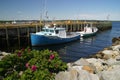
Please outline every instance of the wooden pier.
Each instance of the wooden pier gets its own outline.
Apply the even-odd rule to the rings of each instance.
[[[39,22],[35,22],[31,23],[21,23],[17,24],[19,23],[13,24],[9,23],[5,24],[0,24],[0,46],[5,45],[4,43],[6,43],[6,46],[11,47],[9,46],[14,46],[15,44],[19,46],[21,46],[21,41],[25,44],[27,45],[30,44],[30,33],[34,33],[42,30],[43,24]],[[67,29],[65,30],[69,32],[72,31],[79,31],[83,30],[86,25],[90,26],[91,24],[91,22],[93,26],[98,28],[100,30],[104,30],[112,28],[112,23],[107,21],[87,21],[71,20],[66,20],[62,21],[54,21],[54,25],[55,24],[59,27],[63,26],[63,27]],[[53,24],[53,22],[46,22],[49,24]],[[22,41],[23,38],[26,41]],[[15,40],[18,43],[14,43]]]

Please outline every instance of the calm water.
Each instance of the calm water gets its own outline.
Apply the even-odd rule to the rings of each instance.
[[[32,49],[36,49],[40,50],[44,49],[48,49],[57,51],[61,57],[63,61],[68,62],[72,62],[77,60],[81,58],[82,57],[89,57],[91,55],[97,54],[95,53],[101,50],[106,47],[110,46],[112,43],[112,38],[115,37],[119,37],[120,35],[120,22],[113,22],[112,25],[112,29],[110,30],[105,31],[101,32],[98,32],[96,36],[91,37],[78,40],[70,43],[57,45],[50,46],[38,47],[32,47]]]

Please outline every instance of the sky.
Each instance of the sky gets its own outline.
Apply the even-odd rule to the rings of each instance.
[[[120,20],[120,0],[0,0],[0,20],[38,20],[42,19],[59,20],[74,19],[74,20],[78,19],[79,20],[85,20],[83,19],[90,20],[108,20],[106,19],[113,20]],[[48,17],[48,18],[45,17],[46,13]]]

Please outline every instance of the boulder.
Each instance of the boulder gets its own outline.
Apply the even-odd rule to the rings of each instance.
[[[88,61],[86,59],[82,58],[73,63],[73,65],[82,66],[86,65],[90,65]]]
[[[73,70],[63,72],[59,72],[55,77],[55,80],[99,80],[99,78],[96,74],[92,74],[84,70],[79,70],[79,73],[77,70],[73,69]]]
[[[94,68],[93,68],[95,73],[98,73],[102,71],[107,69],[108,67],[107,63],[105,63],[107,62],[101,59],[89,58],[90,59],[85,59],[90,63],[92,63],[90,64],[94,66]]]
[[[90,73],[94,73],[94,69],[92,67],[88,66],[83,66],[82,69],[88,71]]]
[[[107,71],[104,71],[99,74],[100,80],[120,80],[120,67],[118,68]]]
[[[120,44],[120,37],[116,37],[112,39],[112,41],[113,45],[117,45]]]
[[[69,70],[71,71],[60,72],[55,76],[55,80],[79,80],[77,78],[78,72],[75,70]]]
[[[109,50],[105,50],[101,52],[103,53],[101,54],[104,54],[103,58],[106,59],[114,58],[119,55],[119,52],[117,51]]]
[[[120,45],[115,45],[117,46],[112,46],[112,49],[115,51],[120,51]],[[119,53],[120,55],[120,52]]]

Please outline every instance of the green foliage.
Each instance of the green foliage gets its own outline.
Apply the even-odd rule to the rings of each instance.
[[[13,54],[5,56],[0,62],[0,75],[4,77],[4,80],[17,80],[15,79],[20,80],[54,80],[54,78],[55,74],[59,72],[59,71],[63,71],[67,69],[67,67],[66,63],[62,62],[62,61],[59,56],[55,51],[45,50],[40,51],[36,50],[32,50],[32,52],[29,48],[25,48],[27,49],[16,50]]]

